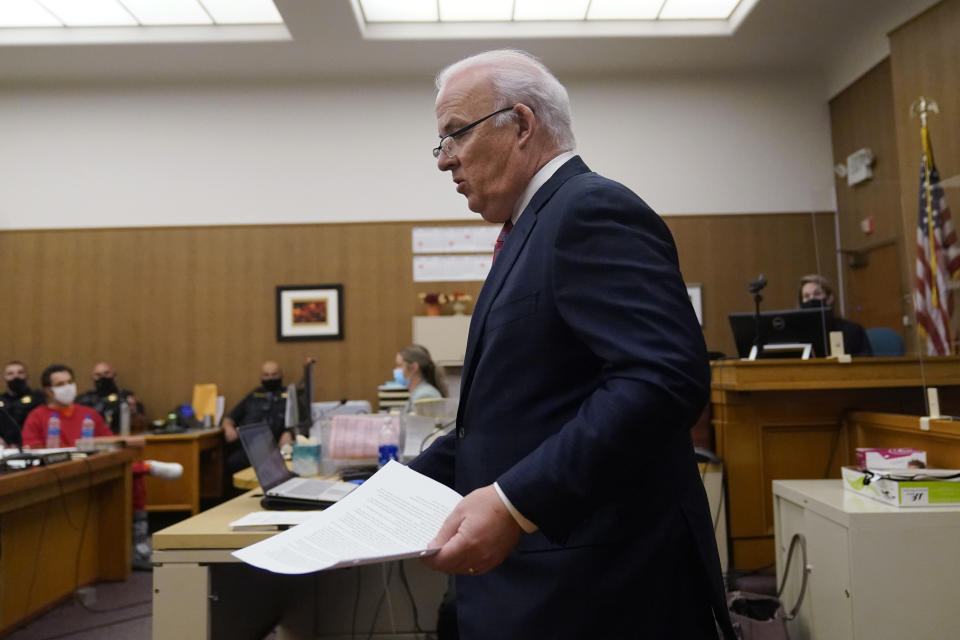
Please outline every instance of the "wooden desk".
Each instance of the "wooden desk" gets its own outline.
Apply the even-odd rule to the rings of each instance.
[[[70,595],[77,586],[103,580],[125,580],[131,571],[131,462],[139,454],[134,448],[96,454],[86,460],[76,460],[0,476],[0,636],[51,608],[60,600]]]
[[[960,414],[960,357],[945,357],[922,360],[915,358],[856,358],[846,365],[828,359],[803,360],[714,361],[711,398],[717,450],[727,464],[733,563],[739,569],[753,569],[774,563],[772,480],[793,479],[839,478],[839,467],[849,462],[850,441],[842,427],[842,414],[853,409],[916,414],[924,413],[923,383],[939,387],[943,413]]]
[[[919,416],[862,412],[851,412],[845,416],[844,425],[849,437],[851,450],[848,458],[851,464],[855,461],[855,451],[856,447],[875,448],[889,448],[912,447],[927,451],[927,466],[931,468],[950,469],[960,469],[960,421],[942,420],[931,420],[928,431],[922,430]]]
[[[178,434],[160,435],[144,434],[146,443],[143,452],[143,458],[169,462],[179,462],[185,470],[180,478],[172,481],[148,476],[145,478],[147,499],[146,511],[189,511],[194,515],[200,512],[200,498],[217,498],[222,495],[223,455],[222,429],[216,428]]]
[[[356,628],[365,637],[372,625],[381,634],[390,631],[390,621],[384,606],[375,622],[374,613],[383,591],[385,565],[372,565],[297,576],[272,574],[237,561],[230,552],[271,536],[272,532],[234,532],[229,530],[228,523],[252,511],[259,511],[260,490],[254,490],[153,534],[154,589],[153,612],[153,640],[166,640],[170,638],[260,639],[276,627],[278,640],[323,637],[349,637],[353,623],[354,601],[358,596]],[[447,576],[430,570],[418,560],[404,561],[405,572],[417,601],[421,626],[426,630],[434,630],[437,607],[447,584]],[[389,591],[398,632],[413,633],[414,627],[410,604],[393,563]]]

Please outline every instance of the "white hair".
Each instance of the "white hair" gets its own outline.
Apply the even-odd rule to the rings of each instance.
[[[494,94],[494,111],[521,103],[532,110],[559,151],[572,151],[575,146],[569,97],[565,88],[543,63],[529,53],[519,50],[503,49],[480,53],[458,61],[443,69],[436,77],[436,88],[440,91],[449,78],[468,69],[488,68]],[[504,113],[494,118],[495,126],[501,126],[513,117],[513,113]]]

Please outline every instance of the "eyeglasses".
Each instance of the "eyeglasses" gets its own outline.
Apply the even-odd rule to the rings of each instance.
[[[455,150],[456,139],[490,118],[499,114],[512,110],[515,106],[511,106],[498,110],[483,117],[451,133],[441,137],[439,145],[433,149],[433,157],[437,159],[442,151],[447,157],[452,158],[456,157],[456,148]]]

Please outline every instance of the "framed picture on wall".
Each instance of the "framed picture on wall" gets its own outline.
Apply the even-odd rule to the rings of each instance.
[[[281,285],[276,287],[276,313],[277,341],[343,340],[344,336],[343,327],[343,284],[323,284],[321,285]]]

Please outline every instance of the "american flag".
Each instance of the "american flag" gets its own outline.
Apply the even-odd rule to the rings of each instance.
[[[954,310],[952,291],[960,277],[960,246],[937,170],[924,154],[922,158],[917,235],[917,274],[914,296],[917,320],[921,330],[921,338],[925,338],[927,355],[950,355],[955,353],[957,338],[951,324]]]

